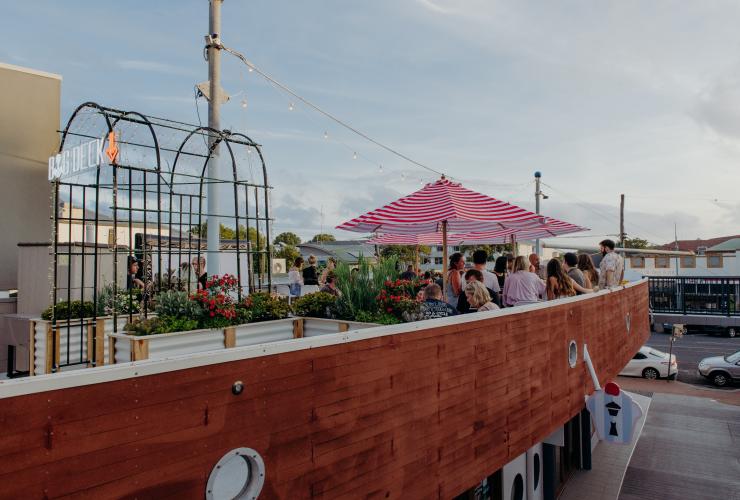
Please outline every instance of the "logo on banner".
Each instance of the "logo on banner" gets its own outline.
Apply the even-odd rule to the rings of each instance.
[[[115,132],[110,132],[107,136],[108,146],[104,149],[106,137],[98,138],[65,150],[49,158],[48,163],[48,181],[78,174],[90,169],[96,168],[105,163],[107,158],[109,164],[115,164],[119,153],[119,149],[116,137]]]
[[[586,406],[590,413],[598,438],[608,443],[621,444],[628,444],[632,441],[635,425],[642,415],[641,407],[626,393],[620,389],[616,383],[610,382],[605,385],[604,390],[598,390],[587,399]]]

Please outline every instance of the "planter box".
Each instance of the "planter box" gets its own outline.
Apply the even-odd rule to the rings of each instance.
[[[310,318],[289,318],[285,319],[239,325],[221,329],[199,330],[144,336],[122,334],[109,334],[110,342],[109,363],[120,363],[150,359],[161,359],[173,356],[205,352],[288,340],[298,338],[322,335],[378,326],[374,324]]]
[[[76,369],[90,366],[95,359],[96,367],[105,364],[105,354],[109,347],[107,333],[113,332],[113,317],[109,316],[68,320],[57,320],[55,324],[48,320],[34,319],[30,321],[29,356],[30,375],[46,374],[63,369]],[[127,314],[117,317],[118,330],[122,330],[128,319]]]

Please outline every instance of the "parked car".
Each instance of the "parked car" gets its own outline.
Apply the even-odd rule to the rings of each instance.
[[[709,357],[701,360],[698,366],[698,370],[699,374],[705,377],[718,387],[724,387],[729,385],[734,381],[740,381],[740,350],[732,354],[724,356]]]
[[[685,324],[686,332],[687,334],[700,333],[704,333],[710,335],[715,335],[726,336],[730,338],[735,338],[738,334],[739,327],[733,326],[701,325]],[[662,328],[664,333],[671,334],[673,330],[673,324],[669,323],[662,323]]]
[[[628,363],[620,373],[620,375],[629,376],[637,376],[652,380],[659,378],[675,378],[678,371],[677,364],[677,360],[675,355],[671,355],[669,360],[669,354],[647,346],[643,346]]]

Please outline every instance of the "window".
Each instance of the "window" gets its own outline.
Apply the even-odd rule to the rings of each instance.
[[[439,257],[435,257],[434,259],[434,263],[437,265],[439,265],[443,264],[443,258]]]
[[[723,257],[721,254],[713,255],[706,255],[707,263],[707,268],[723,268]]]
[[[436,251],[439,252],[443,252],[443,247],[441,246],[436,246]]]
[[[646,355],[640,352],[637,352],[633,358],[637,360],[646,359],[647,357]]]
[[[695,268],[696,266],[696,257],[692,255],[693,256],[682,256],[680,259],[680,267],[683,268]]]
[[[644,268],[645,266],[645,257],[643,256],[634,256],[630,257],[630,264],[632,268]]]
[[[458,252],[460,251],[460,247],[458,246],[454,246],[453,249],[454,252]]]
[[[656,256],[655,259],[655,267],[658,268],[669,268],[670,266],[670,258],[667,256]]]

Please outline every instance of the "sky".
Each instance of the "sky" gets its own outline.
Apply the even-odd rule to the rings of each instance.
[[[627,234],[661,244],[674,239],[674,224],[679,239],[706,238],[740,233],[739,167],[740,139],[740,2],[592,1],[405,0],[341,1],[226,0],[223,5],[222,43],[241,52],[265,72],[368,135],[478,191],[534,210],[533,172],[542,171],[543,190],[542,213],[592,229],[578,238],[561,238],[562,244],[588,245],[619,232],[619,194],[626,195],[625,225]],[[194,99],[194,85],[207,79],[207,64],[202,54],[209,9],[206,0],[99,2],[35,0],[31,2],[0,0],[1,62],[62,74],[62,121],[84,101],[195,123],[207,119],[206,102]],[[291,230],[306,239],[323,230],[346,240],[358,235],[332,229],[335,225],[414,191],[439,176],[407,162],[350,133],[280,91],[228,54],[223,54],[222,85],[231,98],[222,108],[222,127],[242,131],[262,145],[272,187],[273,234]]]

